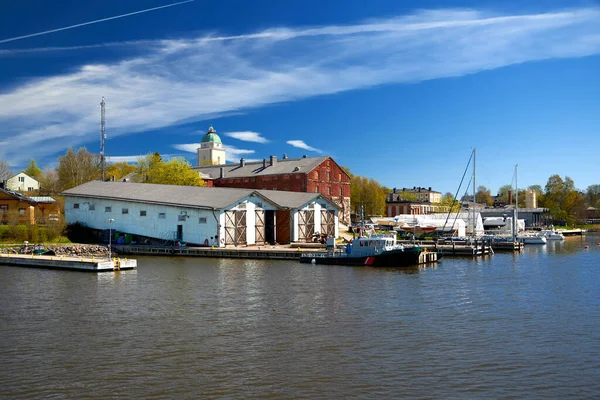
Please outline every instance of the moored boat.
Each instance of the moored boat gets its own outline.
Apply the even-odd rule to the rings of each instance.
[[[419,264],[419,256],[423,250],[420,246],[409,244],[397,244],[395,235],[374,235],[369,237],[365,236],[360,236],[352,242],[341,248],[335,249],[333,237],[328,239],[327,251],[323,253],[306,253],[301,255],[300,260],[301,263],[323,264],[356,266],[361,265],[379,267],[405,267]]]
[[[546,237],[538,234],[525,234],[518,236],[518,240],[525,244],[545,244],[548,242],[547,241]]]
[[[564,240],[565,238],[563,234],[559,231],[555,230],[542,230],[541,232],[540,230],[540,235],[545,237],[548,240]]]

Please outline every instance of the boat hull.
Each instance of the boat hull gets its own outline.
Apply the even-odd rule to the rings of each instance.
[[[419,247],[415,247],[410,249],[386,251],[375,255],[354,257],[345,255],[337,255],[331,256],[324,253],[318,254],[303,254],[300,258],[301,263],[336,265],[359,266],[386,267],[392,268],[395,267],[405,267],[417,265],[419,262],[419,256],[423,249]]]

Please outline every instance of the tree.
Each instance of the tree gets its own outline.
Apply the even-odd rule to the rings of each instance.
[[[541,185],[537,185],[531,185],[526,189],[534,191],[539,195],[543,194],[543,189]]]
[[[81,147],[75,152],[70,147],[64,156],[58,158],[59,163],[57,168],[58,184],[60,191],[66,190],[90,181],[99,179],[101,174],[100,167],[100,155],[89,153],[85,147]]]
[[[514,190],[513,189],[512,185],[504,185],[499,188],[498,193],[499,198],[500,202],[502,202],[506,204],[508,204],[509,196],[509,192]]]
[[[479,186],[475,195],[475,199],[476,203],[485,204],[489,205],[489,206],[493,205],[493,199],[492,199],[490,190],[488,189],[484,186]]]
[[[459,203],[449,191],[442,196],[441,205],[449,207],[450,212],[458,212],[460,209],[460,205]]]
[[[586,191],[586,197],[587,203],[591,206],[595,206],[600,200],[600,185],[596,184],[588,186],[588,187]]]
[[[159,153],[155,152],[156,153],[150,153],[143,157],[137,157],[137,166],[135,170],[136,174],[136,180],[141,183],[150,183],[150,177],[151,171],[158,167],[159,164],[162,163],[162,158]]]
[[[352,176],[351,183],[351,208],[358,216],[362,205],[365,216],[385,215],[385,205],[387,193],[384,187],[375,180],[369,178],[357,176]]]
[[[59,182],[58,179],[58,175],[56,169],[45,169],[42,173],[39,179],[40,185],[40,195],[54,195],[60,192]]]
[[[200,177],[199,173],[191,167],[190,163],[183,158],[174,158],[166,162],[161,162],[152,169],[149,174],[149,183],[190,186],[205,186],[204,182]]]
[[[13,175],[12,171],[9,164],[5,161],[0,161],[0,181],[3,181],[8,179],[12,177]]]
[[[574,182],[571,178],[567,177],[563,180],[558,174],[550,176],[545,187],[545,191],[543,201],[543,206],[549,209],[551,214],[555,221],[565,222],[566,224],[571,225],[575,223],[585,204],[585,196],[576,190]]]
[[[35,160],[31,159],[27,166],[27,168],[22,172],[33,178],[39,181],[41,177],[43,172],[37,165]]]
[[[116,162],[118,163],[111,164],[106,167],[106,176],[110,178],[114,177],[116,181],[121,179],[132,172],[136,171],[136,166],[129,164],[126,162]]]

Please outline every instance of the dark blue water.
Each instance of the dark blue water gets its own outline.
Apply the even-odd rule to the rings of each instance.
[[[522,254],[498,254],[484,259],[447,258],[433,267],[406,269],[322,266],[283,261],[256,261],[192,258],[140,258],[138,271],[96,274],[0,266],[0,397],[5,398],[219,398],[475,398],[514,399],[518,398],[600,398],[600,245],[600,235],[540,246],[529,245]]]

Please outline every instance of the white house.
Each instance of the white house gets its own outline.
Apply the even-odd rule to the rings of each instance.
[[[285,243],[310,240],[314,232],[322,232],[338,237],[338,205],[320,194],[247,189],[182,186],[135,183],[92,181],[61,193],[65,199],[65,218],[68,224],[78,222],[92,228],[102,230],[111,228],[125,233],[169,241],[181,241],[193,244],[223,246],[228,244],[239,245],[250,245],[268,243]]]
[[[22,172],[5,181],[6,183],[6,188],[10,190],[17,191],[22,191],[20,192],[39,190],[40,186],[39,182],[37,180]]]

